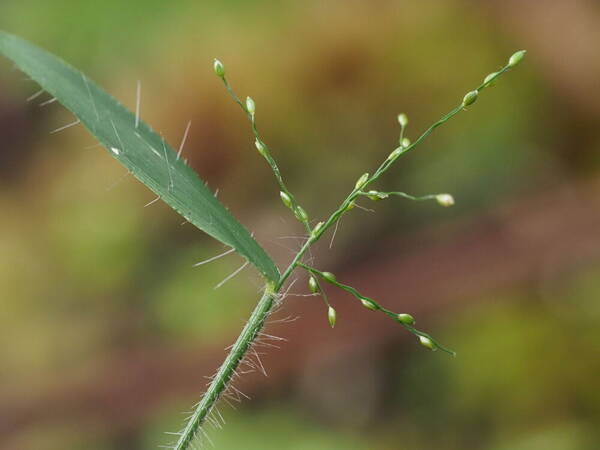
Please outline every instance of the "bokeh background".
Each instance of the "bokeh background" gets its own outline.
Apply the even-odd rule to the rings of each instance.
[[[212,72],[212,58],[220,57],[238,94],[254,96],[259,122],[290,187],[316,221],[336,207],[361,173],[376,166],[397,143],[399,111],[409,114],[408,136],[414,138],[521,47],[529,50],[525,62],[484,93],[474,106],[438,131],[419,149],[402,160],[377,186],[383,190],[404,190],[418,195],[450,191],[458,201],[454,208],[396,200],[360,203],[377,213],[355,209],[343,219],[331,249],[327,238],[314,250],[315,264],[395,310],[415,314],[419,325],[458,352],[457,358],[424,350],[411,335],[383,316],[367,312],[351,296],[329,290],[339,318],[335,330],[328,327],[324,305],[317,297],[288,296],[267,331],[286,340],[261,357],[269,377],[248,373],[236,387],[253,399],[220,408],[228,425],[208,432],[217,449],[418,449],[571,450],[600,448],[600,199],[600,5],[593,0],[547,1],[231,1],[5,0],[0,3],[0,27],[41,45],[77,66],[130,107],[134,107],[136,80],[142,80],[142,117],[177,146],[189,119],[193,124],[183,155],[283,267],[300,245],[302,230],[280,202],[273,176],[255,151],[247,122]],[[259,277],[249,268],[218,290],[212,288],[242,263],[235,254],[195,269],[192,264],[223,251],[222,246],[190,226],[161,202],[143,208],[155,196],[130,176],[79,126],[51,136],[50,131],[74,120],[57,102],[40,108],[47,95],[26,101],[38,88],[5,61],[0,64],[0,449],[148,449],[172,441],[165,431],[176,431],[238,333],[258,297]],[[290,294],[306,294],[305,281],[300,275]]]

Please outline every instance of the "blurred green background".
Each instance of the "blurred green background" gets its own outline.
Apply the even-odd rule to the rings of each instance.
[[[420,325],[459,353],[457,359],[426,351],[391,321],[365,310],[343,292],[329,292],[338,313],[338,325],[331,331],[320,299],[289,295],[267,331],[287,340],[261,357],[269,376],[248,373],[236,386],[253,399],[219,407],[228,424],[221,430],[206,429],[217,449],[412,449],[575,450],[600,448],[600,303],[600,154],[600,5],[594,1],[544,2],[514,0],[425,2],[421,1],[147,1],[5,0],[0,5],[0,27],[41,45],[83,70],[131,108],[135,106],[135,85],[142,81],[142,117],[177,146],[189,119],[193,124],[183,155],[283,267],[299,247],[302,230],[280,203],[273,177],[254,149],[247,122],[212,72],[212,58],[220,57],[238,94],[255,98],[259,124],[291,188],[315,220],[324,218],[339,203],[361,173],[376,166],[393,149],[398,136],[397,113],[409,114],[408,136],[413,139],[520,48],[529,50],[525,62],[393,169],[377,186],[382,190],[403,190],[418,195],[450,191],[458,202],[452,209],[400,200],[360,204],[377,212],[355,210],[342,221],[331,250],[327,238],[314,250],[315,264],[393,309],[414,314]],[[57,102],[40,108],[47,95],[26,101],[38,88],[3,60],[0,70],[0,449],[147,449],[172,441],[165,431],[176,431],[222,359],[258,298],[259,277],[249,268],[218,290],[212,288],[242,263],[234,254],[196,269],[192,264],[223,251],[223,247],[187,224],[161,202],[143,208],[155,196],[131,177],[79,126],[54,135],[48,132],[74,120]],[[305,280],[300,277],[289,293],[306,294]]]

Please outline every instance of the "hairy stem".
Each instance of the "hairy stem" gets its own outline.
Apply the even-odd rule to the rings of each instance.
[[[189,446],[220,396],[225,390],[234,375],[237,368],[249,349],[257,335],[264,326],[265,320],[273,306],[276,294],[272,289],[267,288],[226,358],[209,385],[207,390],[191,416],[180,436],[178,441],[174,448],[178,450],[185,450]]]
[[[340,205],[326,221],[311,229],[307,219],[300,219],[308,233],[308,238],[276,283],[268,284],[263,295],[226,358],[209,385],[208,389],[197,406],[181,434],[175,448],[177,450],[187,450],[200,427],[207,418],[219,397],[225,390],[255,339],[263,327],[266,319],[274,305],[276,299],[287,280],[296,268],[302,267],[313,274],[323,276],[323,272],[302,263],[302,258],[312,245],[349,210],[353,208],[356,198],[370,194],[363,190],[382,176],[399,157],[410,151],[422,142],[438,127],[472,104],[474,100],[468,103],[463,99],[463,103],[457,106],[424,131],[412,144],[404,146],[402,142],[405,125],[401,125],[400,146],[395,149],[370,177],[366,173],[364,182],[359,182]],[[281,190],[290,197],[294,211],[299,205],[285,184],[279,169],[257,129],[255,116],[237,96],[225,78],[223,73],[218,74],[229,93],[237,104],[244,110],[251,122],[252,130],[256,140],[262,147],[262,153],[271,167]],[[404,323],[399,320],[399,315],[381,305],[374,300],[361,294],[352,287],[327,279],[327,281],[350,293],[359,299],[367,302],[369,309],[378,310],[400,322],[404,327],[417,336],[426,338],[432,349],[439,348],[451,354],[455,353],[443,347],[427,334],[413,327],[411,323]],[[488,87],[500,76],[512,68],[519,61],[512,63],[513,56],[507,65],[497,72],[490,74],[476,90],[475,94]],[[435,196],[416,197],[402,192],[389,192],[381,194],[399,196],[413,200],[427,200],[435,198]]]

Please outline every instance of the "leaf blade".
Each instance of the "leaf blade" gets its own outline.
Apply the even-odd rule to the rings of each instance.
[[[78,70],[46,51],[16,36],[0,31],[0,52],[10,60],[73,113],[80,121],[118,161],[130,170],[132,174],[153,191],[188,221],[214,238],[233,248],[254,265],[269,281],[278,281],[279,272],[273,261],[248,232],[215,197],[193,170],[183,161],[161,136],[140,120],[137,127],[135,115]]]

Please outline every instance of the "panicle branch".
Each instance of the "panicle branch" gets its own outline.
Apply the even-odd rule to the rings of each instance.
[[[227,91],[231,97],[241,108],[246,114],[251,124],[251,128],[255,139],[255,146],[257,150],[266,160],[274,174],[280,188],[280,197],[285,206],[292,210],[295,216],[304,226],[307,232],[311,231],[308,214],[299,204],[285,184],[279,168],[276,162],[272,156],[269,148],[262,137],[258,129],[256,121],[256,106],[255,102],[251,97],[247,97],[243,103],[233,89],[225,76],[225,69],[223,64],[219,60],[215,59],[213,67],[215,73],[222,81]]]
[[[420,343],[426,347],[434,351],[439,349],[455,357],[455,352],[443,346],[428,334],[419,330],[414,327],[415,321],[412,315],[405,313],[396,313],[386,308],[375,300],[362,294],[353,287],[339,282],[331,272],[323,272],[315,268],[299,262],[298,266],[303,268],[308,271],[311,277],[318,276],[330,284],[348,292],[360,301],[364,307],[372,311],[379,311],[391,318],[399,323],[418,338]]]
[[[454,356],[455,352],[446,348],[429,335],[415,328],[415,319],[409,313],[396,313],[386,308],[375,300],[362,294],[352,287],[338,282],[333,273],[320,271],[301,262],[302,258],[314,243],[318,241],[325,232],[339,221],[343,215],[354,207],[356,199],[360,196],[366,196],[373,200],[381,200],[393,195],[415,201],[436,200],[441,206],[450,206],[454,204],[454,198],[449,194],[437,194],[418,197],[402,192],[382,192],[375,190],[367,190],[368,186],[379,179],[391,166],[396,160],[413,149],[425,140],[433,131],[456,115],[474,104],[483,90],[494,85],[498,78],[521,62],[526,52],[522,50],[513,54],[503,68],[486,76],[480,86],[466,94],[458,105],[430,126],[413,143],[404,135],[408,122],[407,114],[399,114],[398,119],[400,127],[399,144],[381,164],[373,174],[365,173],[357,180],[351,192],[327,220],[318,223],[311,229],[307,213],[298,203],[283,181],[279,168],[259,132],[256,123],[256,105],[253,99],[249,97],[243,103],[233,90],[225,77],[225,66],[218,60],[214,60],[213,69],[216,75],[220,78],[231,97],[244,111],[250,121],[255,140],[255,145],[260,154],[266,159],[274,174],[280,188],[280,197],[285,206],[292,210],[297,219],[302,222],[308,234],[308,238],[276,283],[268,283],[264,294],[228,355],[209,385],[208,390],[197,406],[182,432],[174,448],[178,450],[187,450],[219,398],[226,389],[240,364],[260,333],[265,321],[286,281],[297,267],[301,267],[309,272],[309,289],[313,294],[320,293],[327,307],[327,315],[329,323],[332,327],[336,324],[337,314],[323,291],[319,279],[346,291],[358,299],[365,308],[383,313],[397,322],[418,338],[420,344],[431,350],[439,349]]]

